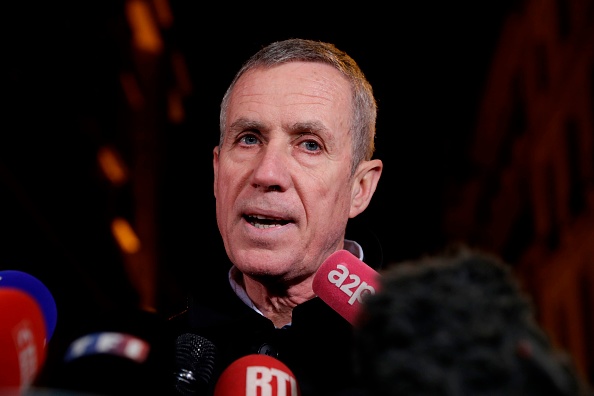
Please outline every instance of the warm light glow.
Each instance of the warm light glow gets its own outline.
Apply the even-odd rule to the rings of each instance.
[[[173,73],[176,79],[177,84],[183,96],[186,96],[190,94],[192,90],[192,85],[190,76],[185,59],[181,53],[176,51],[172,53],[171,60],[172,67]]]
[[[128,0],[126,6],[126,13],[133,37],[133,45],[140,50],[152,53],[160,53],[163,49],[163,42],[155,20],[152,15],[151,10],[146,2],[141,0]]]
[[[144,98],[142,94],[135,76],[131,73],[127,72],[121,72],[120,75],[120,82],[125,96],[131,108],[135,110],[140,110],[144,104]]]
[[[168,98],[168,117],[170,121],[174,124],[178,124],[182,122],[184,118],[185,114],[183,105],[181,97],[178,91],[174,90],[169,93]]]
[[[123,161],[115,150],[109,147],[105,146],[99,149],[97,156],[100,167],[102,171],[107,178],[111,182],[116,185],[120,185],[124,183],[128,180],[128,171]]]
[[[141,244],[139,239],[131,226],[128,221],[122,218],[115,218],[112,222],[111,227],[113,236],[120,247],[124,252],[130,254],[137,253],[140,249]]]
[[[168,0],[153,0],[153,4],[156,12],[158,20],[162,27],[168,28],[172,26],[173,22],[173,15]]]

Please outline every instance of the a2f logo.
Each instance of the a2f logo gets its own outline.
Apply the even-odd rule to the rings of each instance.
[[[348,304],[353,305],[357,300],[360,304],[362,301],[362,297],[367,294],[375,294],[375,288],[364,281],[356,274],[350,274],[348,269],[345,265],[339,264],[335,267],[338,269],[333,270],[328,273],[328,280],[349,297]]]

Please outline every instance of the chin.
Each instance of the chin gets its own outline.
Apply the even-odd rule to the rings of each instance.
[[[272,263],[268,262],[264,265],[260,262],[254,264],[245,262],[237,265],[236,266],[240,271],[251,276],[256,277],[275,277],[282,276],[286,274],[286,269],[276,266]]]
[[[244,273],[254,276],[258,276],[275,277],[285,275],[293,266],[291,259],[284,259],[279,255],[272,252],[268,251],[266,252],[252,252],[244,253],[234,256],[238,259],[234,261],[237,268]]]

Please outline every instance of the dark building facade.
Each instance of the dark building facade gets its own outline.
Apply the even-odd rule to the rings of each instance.
[[[469,150],[469,175],[462,184],[451,185],[449,207],[444,216],[444,229],[449,238],[462,240],[496,252],[515,265],[518,274],[535,301],[539,320],[557,344],[570,351],[583,375],[594,379],[594,184],[594,3],[587,0],[535,0],[526,2],[515,12],[510,14],[502,30],[485,89],[473,142]]]

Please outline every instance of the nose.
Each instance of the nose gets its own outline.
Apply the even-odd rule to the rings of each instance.
[[[289,167],[290,155],[287,149],[278,144],[272,144],[269,142],[260,152],[259,159],[256,164],[252,176],[252,183],[255,187],[273,191],[283,191],[288,188],[290,181]]]

